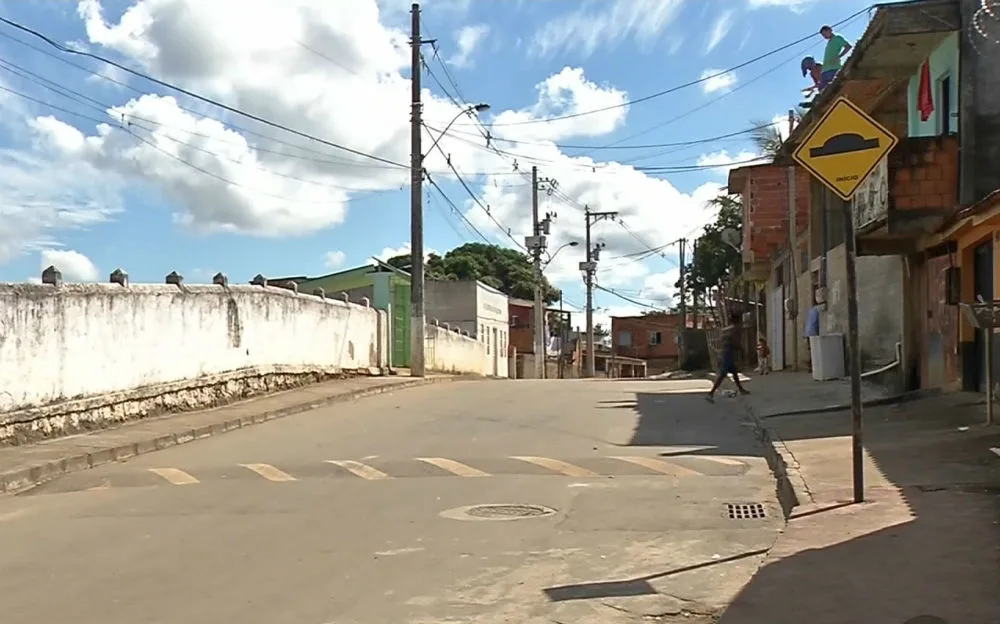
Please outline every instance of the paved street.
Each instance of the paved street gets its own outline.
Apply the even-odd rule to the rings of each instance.
[[[783,526],[771,476],[740,405],[726,398],[711,406],[691,391],[707,389],[706,381],[572,381],[479,381],[419,387],[320,409],[63,477],[17,496],[0,499],[0,546],[4,553],[0,606],[5,624],[71,621],[77,624],[200,623],[226,624],[547,623],[710,622],[751,576]]]

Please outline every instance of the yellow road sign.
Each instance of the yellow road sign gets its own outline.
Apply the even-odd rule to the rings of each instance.
[[[898,143],[898,138],[867,114],[844,97],[840,97],[833,104],[794,153],[794,159],[845,201],[850,200],[853,194],[880,162]]]

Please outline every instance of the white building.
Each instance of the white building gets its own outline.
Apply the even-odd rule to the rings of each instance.
[[[428,322],[435,320],[440,324],[448,324],[452,329],[457,328],[467,333],[484,344],[493,362],[494,374],[501,377],[507,377],[507,351],[509,335],[509,316],[508,297],[501,292],[478,281],[429,281],[425,282],[425,312]]]

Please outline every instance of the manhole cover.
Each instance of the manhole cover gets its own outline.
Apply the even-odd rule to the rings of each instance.
[[[731,504],[727,504],[728,517],[731,519],[764,519],[766,516],[764,507],[761,503],[741,504]]]
[[[558,512],[554,509],[538,505],[522,504],[484,504],[458,508],[442,512],[442,516],[447,518],[461,520],[498,521],[505,521],[522,519],[546,517]]]

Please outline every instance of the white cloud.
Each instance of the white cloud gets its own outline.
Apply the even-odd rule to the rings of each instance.
[[[490,27],[485,24],[477,24],[475,25],[467,25],[460,29],[456,35],[456,43],[458,47],[457,53],[449,59],[449,63],[458,67],[471,67],[472,63],[471,57],[478,48],[490,31]]]
[[[411,253],[411,246],[409,243],[405,243],[396,248],[386,247],[379,253],[375,255],[379,260],[386,261],[394,257]],[[425,261],[431,255],[442,255],[437,250],[424,248],[424,253]]]
[[[654,42],[679,15],[684,0],[608,0],[596,3],[585,3],[574,11],[547,21],[535,34],[532,40],[531,49],[535,54],[546,56],[565,51],[577,51],[588,57],[603,45],[613,45],[626,38],[632,37],[641,45],[648,45]]]
[[[324,256],[324,265],[330,269],[335,269],[341,267],[344,263],[346,259],[346,254],[342,251],[336,250],[327,252]]]
[[[773,8],[771,7],[785,8],[797,13],[803,12],[808,5],[818,0],[748,0],[749,9]]]
[[[700,77],[703,81],[702,86],[704,93],[708,94],[729,91],[737,84],[738,80],[734,72],[717,69],[707,69],[702,72]]]
[[[55,244],[54,235],[57,231],[92,226],[112,218],[120,209],[120,201],[117,195],[118,181],[115,177],[101,176],[86,164],[66,159],[57,159],[12,149],[0,149],[0,264],[27,251],[36,251]]]
[[[36,247],[51,246],[50,233],[63,226],[92,224],[111,217],[118,206],[117,180],[125,179],[156,190],[173,204],[177,222],[197,231],[221,231],[263,236],[306,234],[342,222],[351,199],[363,191],[397,189],[408,181],[408,169],[368,160],[215,110],[211,114],[259,135],[201,116],[213,109],[187,98],[151,94],[125,101],[109,111],[106,125],[77,128],[55,116],[35,117],[30,125],[47,156],[37,160],[50,179],[29,189],[36,197],[49,198],[41,220],[26,219],[31,210],[19,207],[27,225],[10,236],[0,231],[0,256],[4,241],[36,241]],[[79,2],[90,44],[154,75],[309,134],[405,165],[409,156],[409,97],[407,32],[388,23],[375,0],[272,2],[268,0],[134,0],[115,24],[104,23],[97,0]],[[650,245],[659,246],[692,232],[716,216],[704,203],[719,192],[720,184],[705,184],[690,193],[682,193],[667,180],[649,176],[631,166],[563,154],[554,142],[579,137],[600,137],[622,127],[628,114],[628,94],[612,86],[589,81],[581,68],[566,67],[537,84],[535,98],[515,110],[496,110],[490,119],[493,145],[508,153],[491,152],[471,119],[460,119],[439,145],[489,206],[491,215],[521,241],[530,230],[530,191],[523,176],[512,173],[515,160],[522,175],[537,163],[543,177],[558,180],[557,194],[541,196],[541,212],[557,212],[549,249],[583,237],[583,207],[614,211]],[[678,10],[679,0],[618,0],[586,6],[603,42],[628,35],[641,39],[659,38]],[[594,240],[608,244],[602,259],[602,284],[639,286],[652,275],[644,262],[608,260],[646,248],[617,223],[604,222],[595,227]],[[582,246],[562,251],[546,272],[557,283],[578,283]],[[427,125],[441,129],[461,112],[445,99],[424,91]],[[480,208],[468,200],[461,208],[483,233],[509,245],[509,241]],[[445,157],[434,151],[424,163],[438,183],[448,179]],[[533,123],[543,118],[596,110],[604,111],[549,123]],[[2,191],[13,183],[0,174],[0,211],[14,204]],[[381,251],[380,258],[407,252],[407,246]],[[224,22],[232,26],[224,29],[207,26]]]
[[[752,164],[746,161],[754,161],[760,158],[760,154],[756,152],[745,150],[732,154],[725,150],[722,150],[700,156],[697,162],[698,166],[714,167],[713,171],[724,178],[728,176],[729,170],[734,167],[745,166]]]
[[[718,16],[712,26],[706,46],[706,54],[715,49],[726,37],[732,29],[735,11],[731,9],[727,9]]]
[[[50,266],[54,266],[61,272],[63,280],[69,282],[96,282],[99,278],[99,270],[87,256],[77,251],[64,249],[42,249],[40,256],[40,271]]]

